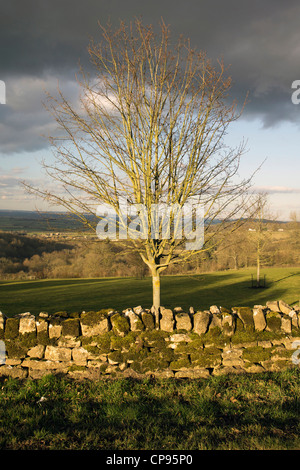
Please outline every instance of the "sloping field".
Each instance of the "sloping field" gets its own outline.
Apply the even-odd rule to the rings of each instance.
[[[103,308],[112,308],[119,310],[140,305],[146,308],[150,308],[152,304],[152,289],[151,278],[138,279],[134,278],[101,278],[99,279],[65,279],[26,281],[8,282],[4,281],[0,282],[0,310],[7,315],[11,315],[29,311],[34,314],[44,311],[51,313],[58,311],[66,311],[70,313],[77,311],[99,310]],[[251,289],[251,275],[255,271],[248,269],[236,271],[232,270],[212,273],[184,276],[162,276],[161,289],[162,293],[161,304],[166,307],[173,308],[177,306],[187,309],[192,306],[196,309],[205,309],[214,304],[225,307],[240,306],[251,306],[264,303],[269,300],[283,300],[291,305],[299,303],[300,295],[300,268],[270,268],[263,271],[266,276],[267,288]]]

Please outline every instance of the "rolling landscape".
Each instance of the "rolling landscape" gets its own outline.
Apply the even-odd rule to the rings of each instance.
[[[39,454],[22,452],[22,460],[45,456],[50,466],[74,455],[77,466],[94,456],[99,467],[120,465],[144,468],[144,464],[194,466],[213,456],[210,451],[292,451],[300,449],[300,194],[299,125],[300,121],[299,32],[300,6],[296,0],[286,2],[222,0],[151,1],[47,0],[40,2],[11,0],[0,5],[0,263],[0,450],[52,451]],[[251,453],[222,453],[223,462],[236,463],[239,456],[251,464]],[[252,454],[256,464],[272,454]]]

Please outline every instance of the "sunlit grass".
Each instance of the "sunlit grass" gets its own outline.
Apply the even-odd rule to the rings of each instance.
[[[300,370],[296,368],[277,373],[268,373],[253,375],[212,377],[200,380],[155,380],[147,379],[139,381],[128,379],[76,382],[69,379],[49,375],[39,380],[0,379],[0,449],[82,449],[155,450],[159,449],[178,450],[198,450],[231,449],[254,450],[300,449],[299,428]]]
[[[86,310],[98,310],[102,308],[113,308],[119,310],[140,305],[147,308],[152,306],[152,280],[148,277],[143,279],[131,278],[72,279],[63,279],[9,282],[5,281],[0,282],[0,310],[9,315],[25,312],[38,313],[43,310],[52,313],[60,310],[71,312]],[[267,300],[282,299],[291,304],[298,303],[300,298],[300,268],[269,268],[263,270],[262,275],[266,274],[267,284],[267,289],[251,289],[251,274],[255,274],[253,269],[233,270],[196,275],[174,276],[163,276],[161,284],[162,297],[160,302],[166,307],[173,308],[177,306],[187,309],[192,306],[196,309],[204,309],[215,304],[226,307],[237,306],[252,306],[256,304],[264,304]]]

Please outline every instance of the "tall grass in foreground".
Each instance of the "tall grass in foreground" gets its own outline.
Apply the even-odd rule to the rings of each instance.
[[[236,376],[230,375],[198,380],[141,380],[125,379],[77,382],[70,379],[50,375],[36,381],[30,380],[0,379],[0,449],[50,449],[165,450],[197,450],[236,449],[245,450],[300,449],[299,428],[300,368],[295,368],[278,373],[268,373]]]

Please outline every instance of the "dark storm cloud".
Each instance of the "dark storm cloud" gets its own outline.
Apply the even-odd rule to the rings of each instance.
[[[297,107],[291,103],[291,82],[300,78],[300,31],[299,27],[300,5],[296,0],[253,0],[249,1],[231,0],[187,0],[183,1],[165,0],[146,2],[139,0],[12,0],[0,4],[0,79],[5,80],[7,88],[7,110],[0,106],[0,151],[11,152],[18,150],[34,150],[45,146],[45,141],[39,136],[52,127],[51,119],[41,107],[42,88],[52,87],[57,77],[62,82],[66,81],[66,88],[73,94],[75,87],[73,80],[79,59],[87,67],[88,63],[86,50],[90,37],[101,38],[98,23],[106,23],[109,18],[116,25],[121,18],[127,21],[141,15],[145,23],[157,25],[161,17],[170,25],[172,33],[176,36],[180,34],[190,38],[195,48],[205,50],[212,59],[223,57],[226,64],[231,64],[230,72],[234,81],[233,93],[241,102],[249,90],[249,101],[244,116],[249,119],[259,117],[265,126],[271,126],[283,120],[298,122],[300,115]]]

